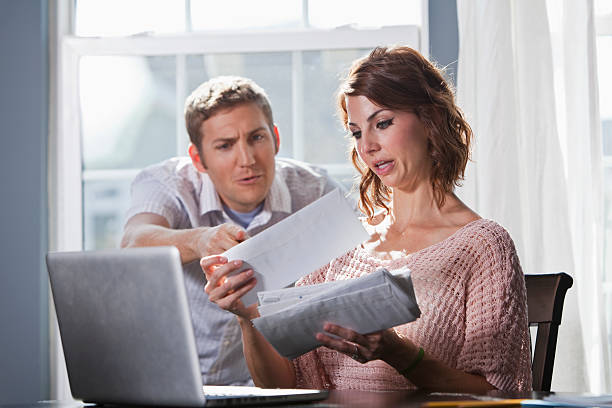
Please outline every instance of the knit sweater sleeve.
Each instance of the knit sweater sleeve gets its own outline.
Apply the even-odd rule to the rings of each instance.
[[[489,225],[476,232],[474,250],[475,257],[471,272],[467,277],[466,286],[466,302],[465,341],[458,360],[458,368],[466,372],[481,375],[492,385],[504,391],[526,391],[532,388],[529,338],[525,282],[513,242],[509,235],[502,227]]]
[[[292,360],[296,379],[296,388],[312,388],[314,389],[329,388],[329,382],[325,381],[326,375],[323,367],[317,354],[316,349]],[[332,262],[299,279],[295,284],[297,286],[302,286],[316,284],[324,282],[328,271],[333,263]]]

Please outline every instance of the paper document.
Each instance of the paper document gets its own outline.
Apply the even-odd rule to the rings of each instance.
[[[256,287],[243,296],[242,300],[246,306],[257,302],[256,292],[260,291],[283,288],[328,263],[334,258],[340,256],[368,239],[369,235],[340,191],[336,189],[276,224],[226,251],[223,255],[230,260],[244,260],[244,265],[237,273],[249,268],[253,269],[258,282]]]
[[[416,320],[420,314],[413,288],[409,269],[403,268],[391,273],[383,267],[370,274],[356,279],[325,283],[316,285],[296,287],[258,293],[260,301],[259,311],[261,316],[253,320],[254,325],[275,348],[280,354],[290,359],[295,358],[321,345],[315,338],[315,334],[323,331],[324,322],[331,322],[364,334],[389,328]]]
[[[585,395],[566,393],[560,393],[543,397],[544,402],[556,406],[566,406],[583,407],[590,406],[605,407],[609,408],[612,407],[612,394],[592,395]],[[542,405],[540,400],[528,400],[523,403],[523,405]]]

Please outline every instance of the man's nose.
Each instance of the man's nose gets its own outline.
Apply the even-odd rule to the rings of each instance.
[[[244,142],[240,142],[238,145],[238,154],[239,164],[242,166],[249,166],[255,163],[253,147],[248,144],[249,143]]]

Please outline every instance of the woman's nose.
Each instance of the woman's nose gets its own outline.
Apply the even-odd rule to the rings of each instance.
[[[360,150],[359,148],[361,154],[369,154],[374,153],[381,149],[377,139],[373,136],[362,131],[362,136],[360,142]]]

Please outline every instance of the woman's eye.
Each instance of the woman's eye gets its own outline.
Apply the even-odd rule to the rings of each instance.
[[[359,139],[361,136],[361,131],[353,131],[355,132],[350,132],[352,133],[352,137],[356,138],[354,139]]]
[[[377,122],[376,127],[379,129],[385,129],[389,127],[389,126],[393,124],[393,119],[387,119],[389,120],[385,120]]]

